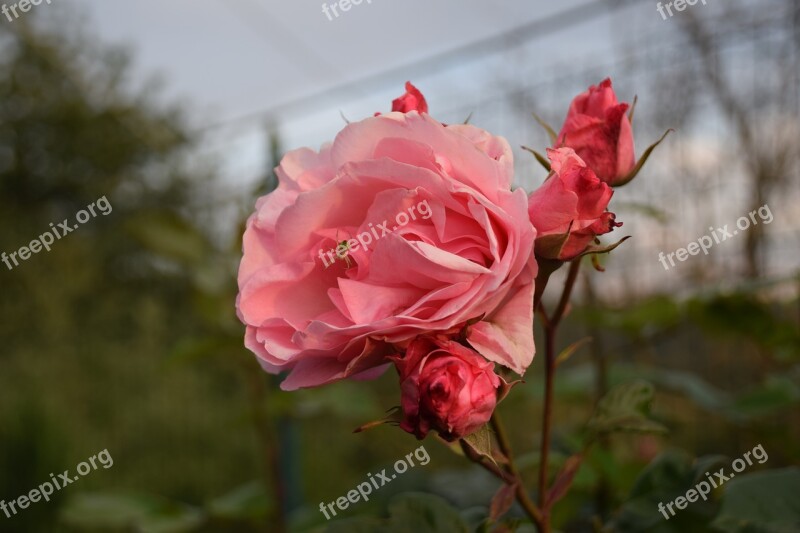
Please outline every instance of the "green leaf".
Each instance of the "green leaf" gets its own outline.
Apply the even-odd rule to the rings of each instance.
[[[726,484],[721,511],[712,524],[715,529],[729,533],[795,533],[800,530],[800,467],[791,467],[783,469],[748,474],[737,477]]]
[[[140,531],[144,533],[178,533],[196,530],[205,520],[201,510],[154,496],[138,494],[119,494],[113,495],[82,493],[71,499],[61,512],[61,521],[70,528],[110,531]]]
[[[151,500],[140,496],[128,495],[106,495],[82,493],[69,500],[62,511],[61,521],[70,527],[81,528],[92,528],[105,527],[111,529],[119,529],[131,527],[152,510],[155,506]]]
[[[592,337],[586,337],[586,338],[579,340],[570,345],[566,348],[557,356],[556,361],[556,366],[560,365],[567,361],[574,353],[586,344],[592,341]]]
[[[527,147],[523,145],[521,148],[533,154],[536,159],[545,169],[548,173],[551,172],[551,165],[548,159],[544,156],[535,150],[531,148]]]
[[[455,454],[461,457],[465,457],[465,453],[462,447],[462,443],[459,441],[452,442],[448,441],[441,437],[438,433],[434,433],[434,438],[443,446]]]
[[[507,382],[502,376],[501,379],[501,383],[497,390],[497,398],[496,402],[498,406],[508,395],[513,388],[518,385],[525,382],[522,380],[515,380],[511,382]]]
[[[626,236],[617,242],[611,245],[606,246],[596,245],[589,246],[585,251],[576,257],[576,259],[587,255],[596,254],[603,254],[611,252],[627,240],[631,238],[630,236]]]
[[[535,252],[537,259],[557,259],[560,255],[570,236],[571,230],[575,221],[571,221],[569,226],[563,234],[556,234],[544,236],[536,239],[535,246]]]
[[[667,429],[662,425],[649,419],[650,407],[654,397],[654,387],[648,382],[638,380],[614,388],[600,401],[596,411],[588,423],[588,428],[591,434],[596,435],[617,432],[665,433]]]
[[[633,122],[635,110],[638,103],[638,95],[635,95],[629,111],[628,116],[629,122]]]
[[[624,533],[638,533],[644,531],[656,533],[676,533],[709,531],[708,525],[718,510],[718,504],[711,495],[708,500],[698,500],[682,510],[675,509],[675,515],[666,520],[659,510],[659,503],[666,505],[679,496],[683,496],[699,482],[706,479],[706,472],[711,472],[716,467],[726,464],[725,458],[718,456],[703,457],[693,461],[685,452],[667,451],[656,458],[641,474],[634,485],[628,499],[622,506],[610,526],[613,531]]]
[[[662,136],[660,139],[648,147],[643,154],[632,171],[618,182],[614,184],[614,187],[622,186],[628,183],[634,179],[642,169],[656,147],[662,143],[669,133],[675,131],[669,128]]]
[[[398,425],[402,422],[403,416],[402,409],[398,406],[397,406],[390,409],[388,415],[382,419],[364,424],[355,429],[353,433],[359,433],[385,424]]]
[[[534,112],[533,115],[534,119],[544,128],[547,133],[549,137],[551,142],[551,146],[556,146],[558,138],[558,136],[552,127],[545,121],[536,114]]]
[[[788,409],[800,403],[800,387],[789,378],[785,376],[770,376],[765,383],[737,398],[730,413],[733,418],[761,417],[776,411]]]
[[[216,499],[209,503],[208,508],[211,515],[218,518],[236,520],[261,521],[272,511],[271,500],[262,483],[257,480],[237,488],[227,494]]]
[[[483,426],[471,434],[466,436],[461,439],[464,443],[480,455],[485,456],[496,464],[496,462],[492,452],[492,443],[493,435],[488,425]]]

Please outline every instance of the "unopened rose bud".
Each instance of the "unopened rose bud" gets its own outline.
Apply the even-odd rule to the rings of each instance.
[[[537,232],[535,251],[538,257],[563,261],[568,261],[584,252],[597,236],[607,233],[623,224],[616,222],[614,214],[606,210],[614,191],[599,179],[580,157],[571,148],[548,149],[552,170],[551,174],[541,187],[532,193],[529,198],[529,214],[531,221]]]
[[[407,113],[413,111],[417,111],[421,113],[428,113],[428,105],[423,95],[414,85],[407,81],[405,85],[406,93],[402,96],[392,101],[392,111]]]
[[[577,154],[603,182],[611,186],[618,185],[625,181],[636,166],[632,128],[627,112],[629,108],[628,104],[618,102],[610,79],[606,79],[597,86],[592,86],[585,92],[577,96],[572,102],[563,126],[558,136],[557,147],[565,146],[574,149]]]
[[[394,358],[401,381],[403,420],[400,427],[422,439],[432,430],[436,431],[446,440],[453,441],[472,433],[489,421],[497,403],[497,392],[502,380],[494,373],[494,365],[475,351],[455,341],[420,337],[410,343],[404,356]]]

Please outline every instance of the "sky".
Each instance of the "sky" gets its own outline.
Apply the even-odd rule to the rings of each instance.
[[[254,187],[263,180],[271,164],[267,157],[268,126],[277,128],[283,149],[319,146],[333,138],[347,119],[356,120],[390,108],[390,100],[402,94],[404,81],[411,80],[423,90],[436,117],[446,123],[458,123],[474,112],[473,123],[509,138],[522,162],[521,142],[541,146],[547,140],[529,117],[532,109],[558,120],[573,96],[610,75],[621,99],[629,101],[638,93],[642,107],[659,105],[645,79],[630,72],[649,73],[660,65],[630,64],[642,55],[634,43],[657,49],[675,46],[678,20],[661,18],[655,0],[615,0],[626,5],[611,11],[603,0],[370,0],[332,16],[331,0],[55,0],[35,8],[48,17],[84,18],[85,29],[103,44],[123,45],[131,52],[133,70],[128,80],[131,89],[145,85],[154,75],[163,79],[163,100],[182,103],[189,112],[192,127],[203,134],[199,154],[220,163],[220,178],[210,193],[221,204],[229,200],[240,209],[252,209]],[[683,241],[708,225],[682,214],[681,229],[661,238]],[[519,87],[534,99],[520,103],[520,108],[508,109],[509,94]],[[669,146],[713,146],[710,139],[697,140],[683,135]],[[530,160],[518,184],[534,187],[543,176],[529,174]],[[658,201],[661,187],[651,187],[649,192],[639,188],[643,201]],[[683,195],[670,206],[683,212],[692,199]],[[699,17],[712,15],[714,5],[691,7]],[[654,278],[663,279],[656,260],[647,265]],[[661,133],[641,132],[638,137],[648,144]],[[522,33],[514,31],[537,21],[549,21]],[[667,147],[657,157],[670,157]],[[444,53],[446,60],[430,62]],[[463,55],[447,55],[465,49]],[[635,214],[624,214],[631,222]]]
[[[386,108],[391,99],[402,93],[403,82],[412,78],[441,109],[452,102],[474,100],[497,75],[508,69],[506,54],[488,53],[480,48],[457,60],[420,70],[420,61],[495,36],[506,35],[515,28],[598,0],[505,0],[498,2],[471,0],[366,0],[336,17],[328,6],[329,17],[324,13],[322,0],[136,0],[65,0],[52,10],[75,6],[86,16],[88,28],[104,42],[126,46],[133,54],[134,73],[130,82],[133,87],[158,74],[165,82],[164,98],[189,105],[193,126],[204,133],[206,153],[221,160],[225,187],[236,191],[245,190],[263,175],[267,165],[265,123],[280,122],[283,147],[318,146],[332,137],[342,124],[341,115],[358,118]],[[613,44],[613,25],[602,18],[557,34],[545,35],[525,44],[525,59],[545,63],[568,60],[589,49],[599,53]],[[268,118],[261,113],[304,97],[319,96],[288,112]],[[379,73],[389,73],[368,86],[357,84],[334,94],[329,89]]]
[[[321,91],[347,81],[357,80],[368,74],[414,63],[418,60],[489,36],[501,34],[520,25],[568,8],[585,4],[588,0],[562,0],[558,2],[511,0],[496,2],[469,0],[372,0],[361,4],[331,20],[323,13],[321,0],[167,0],[62,0],[66,3],[81,5],[89,15],[90,25],[104,41],[127,44],[135,51],[137,69],[142,75],[157,72],[168,77],[171,92],[197,104],[202,113],[211,112],[222,121]]]

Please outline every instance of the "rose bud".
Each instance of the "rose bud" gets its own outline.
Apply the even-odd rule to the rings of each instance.
[[[423,95],[414,85],[407,81],[405,85],[406,93],[402,96],[392,101],[392,111],[407,113],[411,111],[417,111],[421,113],[428,113],[428,105]]]
[[[565,146],[573,149],[604,183],[614,186],[626,183],[636,164],[631,123],[626,113],[629,107],[628,103],[618,103],[610,78],[606,79],[597,86],[592,86],[585,92],[576,97],[571,104],[566,119],[557,139],[557,147]]]
[[[453,441],[470,434],[489,421],[497,402],[497,392],[502,380],[494,372],[494,365],[475,351],[455,341],[441,338],[418,337],[409,344],[405,356],[392,357],[399,373],[401,384],[403,419],[399,427],[423,440],[430,430],[436,430],[445,440]]]
[[[623,224],[615,222],[615,214],[605,211],[613,194],[612,189],[598,178],[592,170],[571,148],[548,149],[548,156],[551,161],[551,174],[541,186],[529,196],[529,214],[533,225],[537,231],[535,250],[537,257],[567,261],[583,253],[596,237],[609,232]]]

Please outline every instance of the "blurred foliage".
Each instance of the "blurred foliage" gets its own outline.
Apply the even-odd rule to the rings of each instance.
[[[728,293],[711,292],[679,301],[673,297],[664,295],[651,296],[633,306],[628,305],[619,309],[588,309],[582,315],[586,321],[601,327],[621,330],[629,336],[646,339],[665,334],[687,321],[711,334],[726,338],[737,337],[754,343],[768,350],[781,361],[800,361],[800,327],[787,318],[793,316],[785,309],[793,302],[782,302],[783,309],[758,295],[759,285],[748,284]],[[780,280],[784,285],[792,280]]]
[[[116,460],[112,472],[97,471],[55,495],[52,504],[40,503],[2,523],[3,531],[49,530],[61,502],[79,491],[121,488],[161,493],[194,503],[249,479],[258,456],[251,427],[232,416],[244,406],[238,366],[222,358],[207,362],[208,368],[167,365],[168,355],[179,340],[202,332],[194,286],[177,263],[161,255],[168,247],[200,263],[207,258],[190,254],[209,240],[193,195],[212,179],[213,172],[186,171],[186,159],[193,144],[181,110],[156,104],[158,97],[148,86],[135,95],[123,89],[130,64],[124,51],[100,49],[71,25],[69,36],[59,29],[32,26],[31,17],[0,28],[4,53],[0,65],[0,251],[13,252],[64,219],[105,195],[113,209],[107,216],[98,216],[12,270],[0,267],[0,434],[0,498],[13,499],[49,479],[49,472],[61,472],[105,448]],[[215,301],[215,312],[234,324],[231,299],[223,310]],[[171,240],[157,251],[147,239]],[[250,363],[238,341],[238,361]],[[194,241],[176,233],[182,229],[193,232]],[[81,505],[104,505],[110,502],[92,500]],[[224,277],[230,286],[231,266]]]
[[[127,495],[121,496],[102,494],[84,494],[75,497],[65,509],[61,517],[63,522],[67,527],[79,530],[114,532],[138,531],[152,533],[167,533],[194,530],[202,521],[200,510],[169,502],[163,499],[148,495]]]
[[[790,533],[800,530],[800,500],[797,496],[800,492],[800,469],[794,467],[746,475],[731,481],[727,488],[721,511],[713,523],[715,529],[731,533]]]
[[[398,533],[413,532],[469,533],[470,529],[457,511],[441,498],[427,494],[419,494],[409,493],[401,496],[392,501],[388,511],[389,517],[385,519],[367,518],[356,518],[335,522],[325,529],[325,533]]]
[[[596,411],[586,426],[593,435],[602,435],[615,432],[662,433],[667,431],[664,426],[648,418],[655,391],[651,384],[643,381],[636,381],[618,386],[611,390],[599,403]]]
[[[699,500],[666,520],[658,510],[659,503],[666,504],[685,494],[699,482],[705,479],[706,472],[710,472],[715,467],[719,468],[725,464],[725,458],[712,456],[694,460],[683,452],[666,452],[658,457],[645,469],[637,480],[627,500],[612,523],[610,530],[624,532],[650,531],[664,533],[707,529],[710,522],[718,510],[718,504],[712,500]]]
[[[52,472],[62,472],[66,454],[63,449],[64,436],[59,425],[46,414],[39,401],[27,398],[12,403],[10,411],[3,410],[0,414],[0,427],[3,436],[0,457],[0,499],[7,495],[16,495],[22,493],[18,480],[31,480],[31,484],[22,486],[27,491],[49,479]],[[56,492],[49,497],[52,504],[44,506],[36,513],[19,514],[16,520],[19,529],[29,531],[46,529],[47,524],[52,523],[59,504],[63,501],[63,493]],[[5,521],[5,516],[0,516]]]

